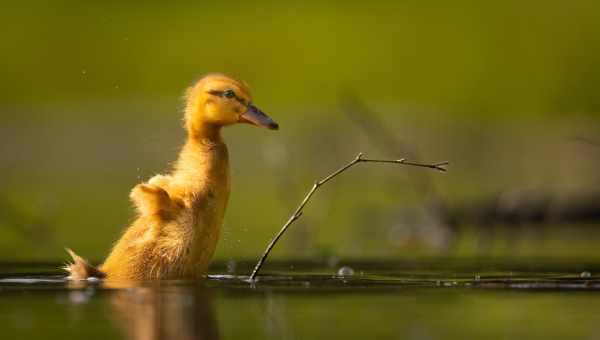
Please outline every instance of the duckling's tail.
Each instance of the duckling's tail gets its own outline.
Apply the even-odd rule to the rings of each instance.
[[[63,269],[70,273],[68,278],[72,280],[84,280],[91,277],[99,278],[103,278],[107,275],[95,267],[91,265],[84,259],[76,254],[69,248],[65,248],[65,249],[73,259],[73,263],[66,264]]]

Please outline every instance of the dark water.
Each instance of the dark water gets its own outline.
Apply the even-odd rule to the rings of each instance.
[[[257,283],[248,283],[244,274],[250,271],[250,263],[232,263],[214,267],[208,279],[200,282],[173,281],[114,286],[98,281],[73,283],[65,280],[54,264],[0,264],[0,323],[3,327],[0,338],[5,339],[150,339],[490,339],[600,339],[600,277],[593,274],[600,271],[600,264],[569,264],[513,263],[438,261],[413,263],[365,262],[335,263],[277,263],[268,265]]]

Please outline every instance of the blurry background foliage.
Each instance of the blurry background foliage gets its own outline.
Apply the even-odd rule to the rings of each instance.
[[[0,12],[0,57],[0,260],[64,260],[63,245],[97,261],[102,258],[133,216],[127,193],[135,184],[167,169],[183,140],[181,98],[185,88],[206,72],[224,72],[249,82],[257,105],[279,122],[282,130],[274,132],[243,126],[226,129],[233,166],[233,191],[217,255],[220,260],[255,258],[315,180],[362,151],[372,157],[409,157],[427,161],[450,160],[450,173],[438,174],[427,170],[371,165],[353,169],[321,192],[273,255],[280,258],[328,257],[411,258],[419,256],[499,256],[566,258],[597,258],[598,220],[593,204],[599,188],[600,138],[600,3],[596,1],[453,1],[223,2],[213,1],[165,2],[77,1],[24,1],[3,3]],[[566,218],[585,208],[584,218]]]

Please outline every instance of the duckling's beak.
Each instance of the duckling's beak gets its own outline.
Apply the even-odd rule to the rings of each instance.
[[[258,126],[265,127],[269,129],[276,130],[279,128],[278,124],[274,121],[267,115],[255,106],[249,103],[247,111],[240,116],[240,122],[249,123]]]

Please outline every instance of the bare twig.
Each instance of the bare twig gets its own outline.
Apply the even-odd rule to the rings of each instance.
[[[288,228],[303,215],[303,210],[319,187],[320,187],[345,171],[357,164],[362,163],[384,163],[405,165],[412,166],[429,168],[444,172],[446,171],[445,166],[449,164],[448,162],[443,162],[431,164],[418,163],[408,161],[404,158],[396,160],[387,160],[363,158],[363,154],[359,153],[353,160],[327,176],[315,182],[308,193],[294,212],[281,229],[268,245],[263,254],[257,263],[249,279],[251,281],[255,281],[256,277],[272,249]]]

